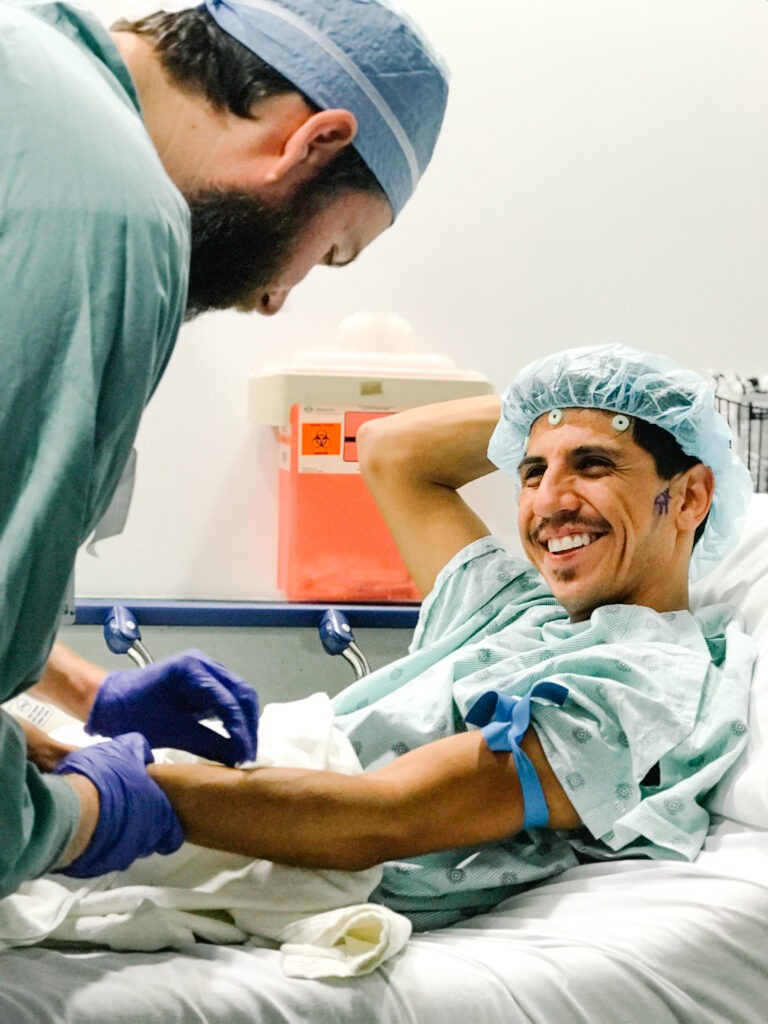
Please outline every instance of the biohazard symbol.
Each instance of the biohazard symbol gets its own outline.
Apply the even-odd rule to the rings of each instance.
[[[301,427],[301,455],[322,457],[337,456],[341,454],[342,437],[341,422],[327,422],[323,423],[315,421],[314,423],[304,423]]]

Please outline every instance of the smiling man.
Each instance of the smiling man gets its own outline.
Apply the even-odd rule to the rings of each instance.
[[[751,489],[748,472],[731,451],[729,433],[707,381],[660,356],[612,346],[562,352],[523,369],[504,396],[432,405],[366,424],[359,435],[361,469],[425,598],[409,655],[359,681],[335,698],[336,725],[348,735],[366,771],[355,776],[263,768],[247,773],[214,767],[150,766],[193,842],[303,866],[358,869],[385,860],[383,880],[373,898],[410,916],[416,928],[438,927],[474,913],[585,858],[628,856],[695,858],[709,827],[703,799],[738,755],[745,741],[748,692],[755,649],[732,608],[688,609],[688,580],[714,566],[735,541]],[[458,491],[498,467],[514,478],[518,491],[518,525],[529,564],[505,552]]]
[[[664,612],[688,607],[687,582],[694,533],[692,529],[710,505],[714,481],[711,469],[693,460],[680,459],[681,467],[691,462],[685,474],[659,472],[653,452],[638,444],[637,420],[603,411],[578,409],[553,410],[533,424],[526,455],[518,468],[522,490],[519,505],[520,535],[526,555],[542,574],[574,622],[589,618],[596,607],[608,604],[639,604]],[[674,513],[684,509],[688,530],[680,530]],[[667,476],[676,478],[660,491],[660,480]]]

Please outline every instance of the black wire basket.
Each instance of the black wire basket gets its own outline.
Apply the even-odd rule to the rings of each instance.
[[[741,378],[730,375],[727,379],[723,376],[715,376],[716,402],[718,410],[726,419],[732,431],[735,449],[750,471],[756,492],[768,492],[768,391],[762,390],[756,378]]]

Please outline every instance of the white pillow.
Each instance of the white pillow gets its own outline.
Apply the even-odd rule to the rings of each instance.
[[[739,608],[745,617],[747,629],[758,643],[759,652],[750,693],[748,743],[746,749],[712,792],[707,802],[711,810],[727,818],[759,828],[768,828],[768,494],[756,494],[751,501],[746,522],[736,550],[699,583],[692,587],[691,600],[692,607],[721,602],[731,603]]]

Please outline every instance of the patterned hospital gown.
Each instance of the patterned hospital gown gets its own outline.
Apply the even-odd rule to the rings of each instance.
[[[587,622],[572,623],[533,568],[510,555],[490,536],[467,546],[442,571],[424,603],[408,656],[355,682],[334,699],[336,724],[348,735],[365,769],[375,769],[413,748],[466,729],[463,718],[476,700],[488,691],[524,697],[537,682],[548,679],[569,688],[563,707],[532,700],[532,718],[549,762],[581,818],[584,827],[568,834],[533,827],[507,840],[389,863],[373,898],[409,916],[418,930],[443,926],[485,910],[509,896],[584,859],[623,856],[694,858],[705,839],[709,818],[702,800],[745,746],[748,692],[756,650],[733,607],[719,605],[695,612],[659,613],[641,606],[611,605],[597,609]]]

